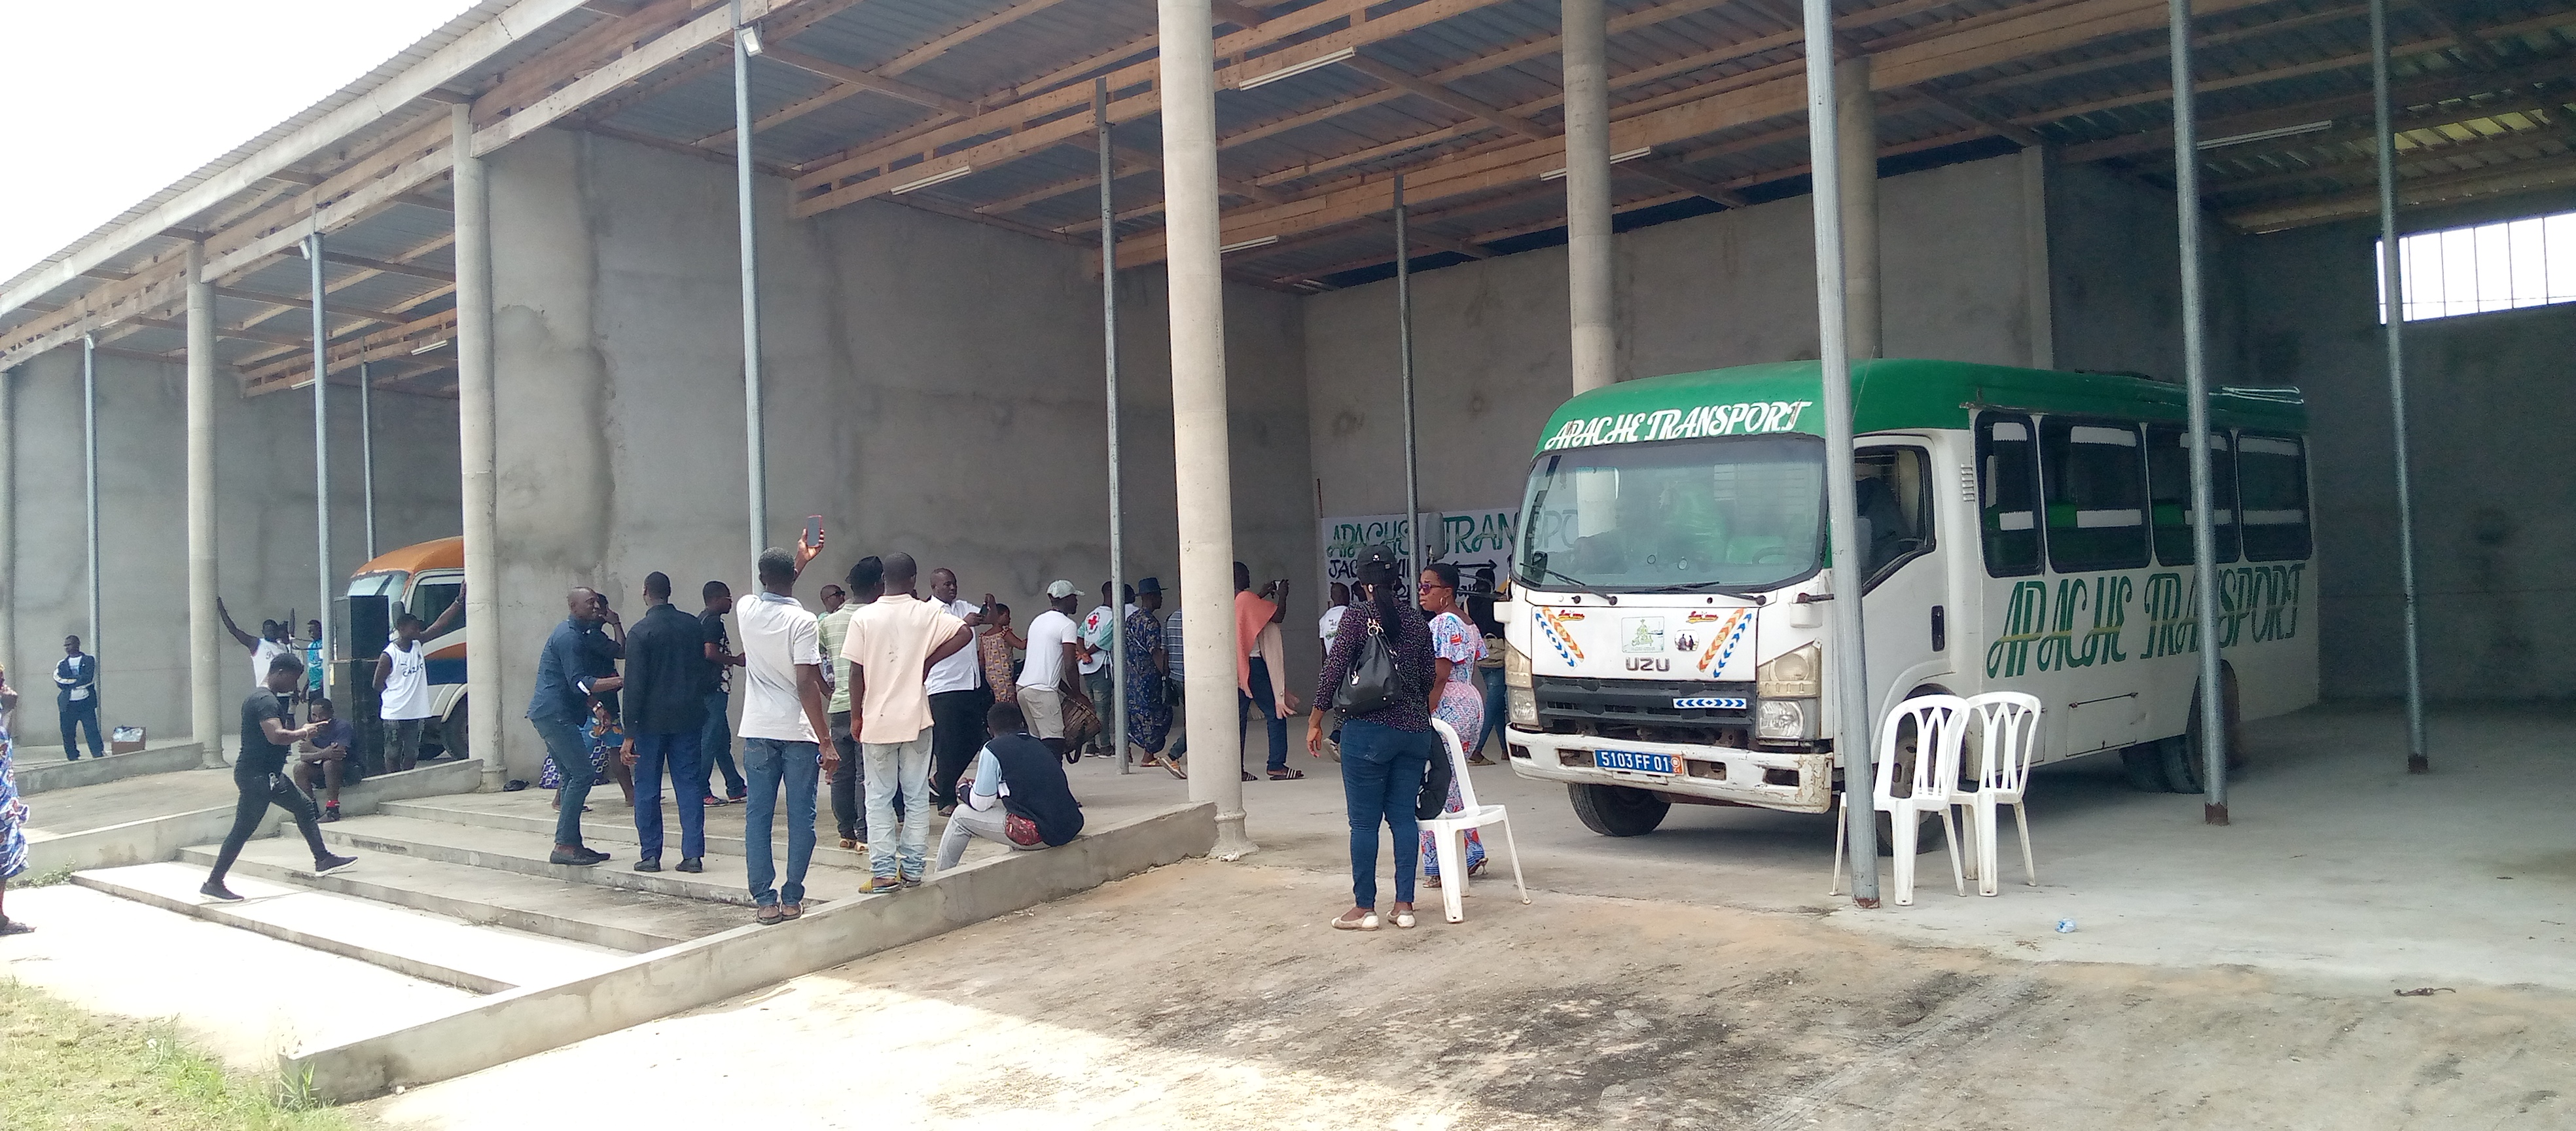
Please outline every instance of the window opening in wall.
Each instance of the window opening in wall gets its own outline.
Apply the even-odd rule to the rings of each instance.
[[[2406,321],[2415,321],[2576,301],[2576,211],[2402,236],[2399,241]],[[2382,324],[2387,320],[2383,241],[2373,240],[2374,276],[2379,284],[2378,313]]]

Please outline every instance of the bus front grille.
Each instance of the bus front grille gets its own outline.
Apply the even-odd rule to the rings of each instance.
[[[1646,741],[1713,743],[1732,746],[1746,745],[1754,687],[1751,682],[1673,681],[1540,677],[1533,686],[1543,729],[1557,733]]]

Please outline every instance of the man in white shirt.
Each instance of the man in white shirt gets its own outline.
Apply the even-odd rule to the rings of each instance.
[[[814,849],[818,774],[837,766],[838,753],[820,746],[828,732],[817,617],[791,595],[800,567],[818,547],[802,544],[796,554],[774,547],[760,554],[757,569],[762,592],[733,605],[744,656],[743,707],[737,734],[741,741],[741,760],[748,787],[745,829],[748,886],[756,904],[756,920],[765,925],[801,917],[805,875]],[[777,887],[772,845],[777,804],[783,787],[788,807],[788,859],[785,883]]]
[[[264,619],[260,636],[255,638],[242,630],[233,622],[222,600],[218,598],[218,612],[224,628],[244,647],[249,650],[254,672],[254,690],[265,688],[270,665],[277,654],[294,652],[284,642],[289,630],[282,622]]]
[[[962,651],[973,639],[972,629],[941,606],[916,598],[917,564],[909,554],[897,553],[883,558],[885,595],[860,609],[850,620],[845,648],[863,758],[871,893],[919,885],[926,871],[927,832],[932,805],[927,794],[933,727],[926,682],[934,665]],[[894,809],[896,791],[902,791],[905,813],[898,829]]]
[[[1332,605],[1324,611],[1319,623],[1319,633],[1324,654],[1329,655],[1334,645],[1342,619],[1350,602],[1350,591],[1346,583],[1334,582],[1331,586]]]
[[[934,664],[926,683],[933,725],[930,794],[942,817],[949,815],[957,802],[955,783],[980,748],[990,699],[982,678],[979,651],[971,645]],[[959,600],[960,583],[953,571],[942,567],[931,573],[932,602],[973,630],[982,624],[980,607]]]
[[[1061,757],[1068,749],[1063,709],[1067,698],[1080,698],[1084,693],[1078,686],[1068,687],[1068,679],[1078,673],[1081,660],[1078,628],[1071,615],[1078,592],[1069,580],[1056,580],[1047,589],[1051,608],[1033,619],[1026,635],[1026,655],[1017,684],[1017,695],[1032,736],[1046,742]]]

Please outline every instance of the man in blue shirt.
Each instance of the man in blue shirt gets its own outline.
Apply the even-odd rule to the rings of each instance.
[[[66,760],[77,760],[76,729],[85,726],[89,750],[93,759],[102,756],[96,682],[98,671],[98,659],[82,652],[80,638],[75,635],[64,639],[65,658],[59,662],[54,674],[58,687],[58,714]]]
[[[617,690],[623,683],[618,675],[594,676],[591,658],[605,648],[594,641],[605,607],[593,589],[576,586],[567,595],[568,616],[553,630],[541,652],[532,699],[526,715],[544,742],[563,783],[551,864],[589,866],[609,859],[609,854],[586,848],[581,841],[580,816],[595,777],[582,727],[590,712],[591,696]]]

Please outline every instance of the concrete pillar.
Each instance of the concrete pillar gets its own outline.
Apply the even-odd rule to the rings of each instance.
[[[186,265],[187,586],[191,734],[202,745],[204,766],[222,766],[222,688],[224,663],[216,603],[218,591],[215,489],[216,470],[214,421],[216,370],[213,280],[204,277],[205,252],[202,242],[189,246]]]
[[[470,108],[451,106],[453,141],[454,253],[457,287],[461,503],[465,566],[467,649],[467,731],[469,752],[483,761],[482,789],[497,793],[504,783],[501,736],[506,710],[502,700],[495,435],[496,425],[489,214],[484,165],[473,153]]]
[[[1605,14],[1603,0],[1565,0],[1560,9],[1565,123],[1566,197],[1568,227],[1572,389],[1575,394],[1602,387],[1616,381],[1615,302],[1613,278],[1612,208]]]
[[[1848,357],[1854,362],[1882,357],[1877,174],[1877,141],[1868,56],[1858,56],[1836,62],[1837,161],[1841,171]]]
[[[2024,242],[2027,301],[2030,341],[2030,367],[2038,369],[2054,368],[2053,313],[2053,280],[2050,259],[2046,181],[2049,154],[2042,146],[2022,150],[2022,189],[2024,197]]]
[[[1246,831],[1240,775],[1227,772],[1225,752],[1238,749],[1236,657],[1232,578],[1232,513],[1213,79],[1213,32],[1210,0],[1158,0],[1169,325],[1177,478],[1177,508],[1188,737],[1196,765],[1188,780],[1191,800],[1217,805],[1216,855],[1225,859],[1256,850]]]

